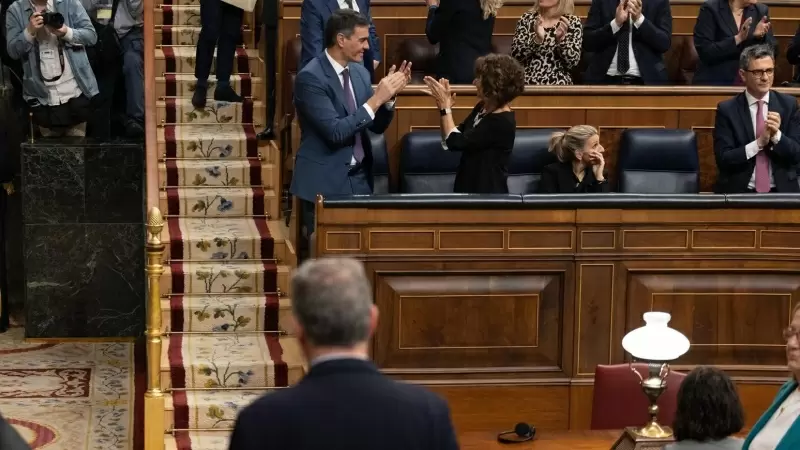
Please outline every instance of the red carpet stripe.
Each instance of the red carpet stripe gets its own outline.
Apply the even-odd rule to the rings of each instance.
[[[167,186],[179,186],[179,175],[178,164],[176,160],[168,160],[165,162],[166,170],[166,180]]]
[[[183,294],[178,295],[173,295],[169,297],[170,307],[170,321],[171,331],[178,332],[184,331],[184,313]]]
[[[178,123],[177,116],[177,102],[175,98],[169,98],[165,100],[166,105],[165,106],[166,117],[164,121],[168,124],[173,124]]]
[[[162,25],[174,25],[174,13],[171,5],[163,4],[161,8],[162,10],[162,16],[163,18]]]
[[[260,253],[262,258],[274,258],[274,238],[271,236],[266,219],[256,218],[254,221],[260,236],[261,242]],[[274,291],[265,291],[268,292],[276,292]]]
[[[169,218],[167,221],[170,240],[170,258],[174,260],[180,260],[184,258],[184,246],[182,234],[180,227],[179,218]]]
[[[256,216],[263,216],[265,213],[265,206],[264,202],[265,198],[265,192],[263,188],[258,187],[254,187],[252,190],[252,199],[253,205],[252,214]]]
[[[165,77],[165,95],[168,96],[173,96],[171,97],[177,96],[177,77],[173,74],[166,74]]]
[[[243,126],[246,138],[246,156],[249,158],[258,158],[258,145],[257,134],[252,124],[247,124]]]
[[[279,331],[279,298],[277,294],[273,293],[268,293],[265,295],[264,323],[264,331]]]
[[[263,287],[263,291],[268,293],[277,292],[277,264],[273,261],[267,261],[263,261],[264,274]]]
[[[161,31],[162,33],[162,40],[161,45],[173,45],[172,39],[173,35],[173,27],[170,25],[162,25]],[[164,4],[170,4],[172,0],[162,0]]]
[[[282,356],[283,351],[278,338],[277,335],[265,333],[264,336],[274,365],[275,375],[275,386],[280,387],[288,386],[288,365],[283,361]]]
[[[236,50],[237,70],[240,73],[250,73],[249,60],[246,49],[239,47],[238,46]]]
[[[249,99],[245,99],[241,106],[242,114],[242,118],[241,123],[253,123],[254,111],[254,105],[253,101]]]
[[[251,78],[249,74],[243,74],[239,77],[241,78],[240,82],[241,88],[241,95],[249,97],[252,96],[252,85]]]
[[[163,47],[162,50],[164,54],[165,58],[165,73],[176,73],[176,59],[174,51],[172,47]]]
[[[261,168],[261,161],[254,159],[248,159],[249,169],[250,185],[257,186],[262,185]]]
[[[176,215],[180,214],[180,203],[181,203],[179,195],[178,188],[166,188],[167,202],[167,215]]]
[[[171,158],[177,158],[177,148],[176,127],[173,125],[169,125],[164,127],[164,132],[166,148],[166,157]]]

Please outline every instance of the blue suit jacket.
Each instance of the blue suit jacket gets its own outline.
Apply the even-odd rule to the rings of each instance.
[[[742,447],[743,450],[749,450],[750,445],[757,434],[761,432],[764,427],[787,397],[798,387],[798,382],[793,379],[783,385],[772,404],[764,413],[748,434]],[[776,450],[791,450],[800,448],[800,418],[797,418],[776,447]]]
[[[304,0],[301,7],[300,28],[300,35],[302,43],[300,69],[325,50],[324,31],[327,21],[334,11],[340,9],[338,0]],[[364,65],[370,73],[370,80],[374,80],[374,66],[373,61],[381,61],[380,42],[371,16],[369,0],[354,0],[357,4],[361,14],[367,17],[370,23],[369,31],[370,37],[370,49],[364,53]]]
[[[355,112],[348,112],[344,92],[339,78],[326,55],[323,53],[310,61],[297,75],[294,88],[294,103],[301,130],[301,141],[296,158],[290,192],[301,199],[314,202],[317,194],[328,195],[351,195],[348,173],[350,171],[356,134],[360,132],[365,155],[362,163],[372,186],[372,154],[366,129],[381,135],[393,120],[394,111],[384,105],[376,111],[374,121],[362,105],[374,94],[367,70],[359,64],[349,64],[351,77],[357,108]]]

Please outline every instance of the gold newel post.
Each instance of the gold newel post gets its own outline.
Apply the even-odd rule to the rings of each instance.
[[[146,248],[147,260],[146,271],[148,279],[147,304],[147,323],[146,327],[147,345],[147,390],[145,396],[144,418],[145,422],[145,450],[164,450],[164,395],[161,389],[160,368],[160,358],[162,346],[162,326],[160,302],[160,278],[164,272],[163,261],[165,246],[161,240],[161,232],[164,226],[164,219],[158,207],[153,207],[148,211],[147,222],[147,237]]]

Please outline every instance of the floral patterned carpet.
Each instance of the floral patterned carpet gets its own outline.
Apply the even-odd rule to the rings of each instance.
[[[255,22],[253,13],[245,13],[242,45],[237,49],[231,86],[246,99],[240,104],[213,101],[216,81],[213,64],[206,108],[196,109],[190,101],[195,89],[195,47],[200,34],[199,0],[165,0],[155,8],[155,52],[159,166],[160,208],[168,217],[162,239],[167,242],[166,271],[161,281],[162,313],[166,337],[161,360],[162,386],[166,392],[165,445],[167,450],[227,450],[227,440],[238,412],[259,396],[298,381],[304,373],[303,359],[288,318],[290,307],[289,273],[297,260],[281,215],[280,151],[273,142],[259,141],[255,133],[264,127],[265,115],[263,75],[267,70],[255,46]]]
[[[23,328],[17,327],[0,336],[0,412],[35,449],[60,450],[138,450],[142,448],[142,401],[145,387],[144,349],[131,343],[25,343]]]

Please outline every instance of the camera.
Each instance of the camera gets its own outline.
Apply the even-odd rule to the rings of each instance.
[[[64,25],[65,21],[64,17],[61,13],[57,12],[45,11],[47,12],[40,13],[43,19],[44,25],[48,26],[54,29],[60,29]]]

